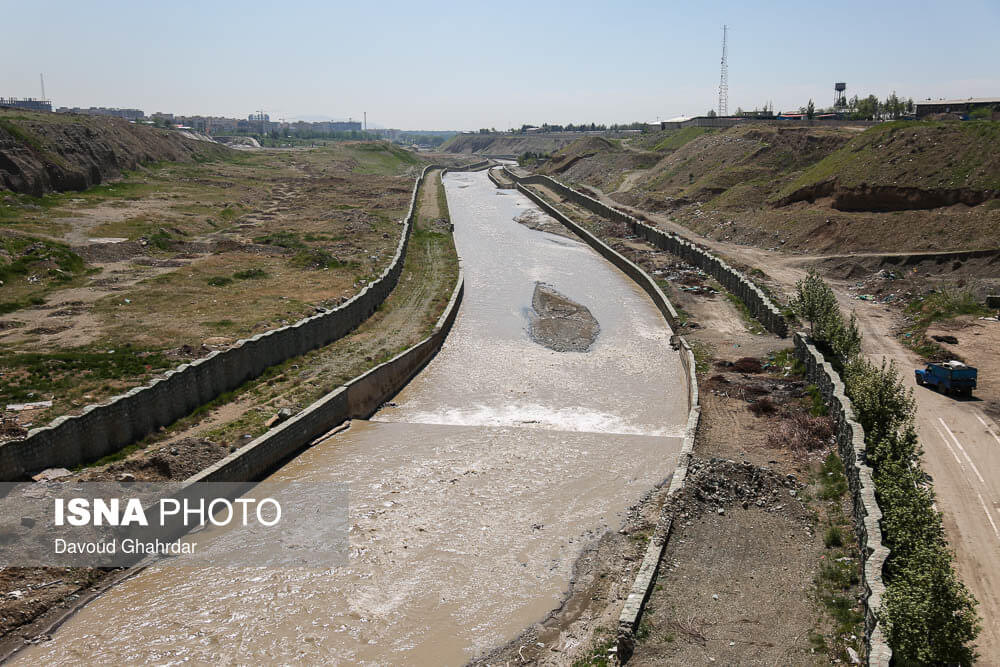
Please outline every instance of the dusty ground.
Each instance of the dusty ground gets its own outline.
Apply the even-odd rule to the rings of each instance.
[[[259,332],[292,322],[349,298],[382,270],[394,253],[413,180],[421,166],[411,154],[380,144],[345,144],[315,150],[261,151],[198,164],[162,163],[127,174],[122,180],[83,191],[34,198],[20,195],[0,196],[0,260],[24,267],[24,273],[7,273],[0,297],[5,314],[0,319],[0,404],[53,400],[51,409],[6,417],[37,425],[142,383],[157,373]]]
[[[432,328],[449,300],[457,278],[457,260],[440,183],[440,172],[431,172],[420,195],[417,221],[399,285],[376,313],[352,334],[330,345],[290,361],[240,388],[231,399],[218,402],[111,458],[109,462],[83,468],[64,480],[97,481],[132,479],[139,481],[184,480],[220,459],[246,441],[266,431],[270,419],[277,417],[283,408],[292,415],[337,386],[421,340]],[[39,628],[94,586],[106,585],[106,573],[95,570],[73,570],[50,568],[0,569],[0,649],[37,636]]]

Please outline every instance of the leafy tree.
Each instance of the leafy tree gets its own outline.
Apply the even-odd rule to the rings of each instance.
[[[710,118],[714,118],[717,117],[717,113],[714,109],[710,109],[707,113],[706,116]]]
[[[833,292],[821,277],[815,271],[810,270],[806,277],[796,283],[796,294],[792,303],[793,308],[798,316],[809,323],[811,330],[815,334],[822,328],[822,324],[828,321],[832,315],[838,313],[836,298]]]
[[[806,109],[806,113],[807,119],[812,120],[815,115],[815,105],[812,99],[810,99],[807,105]]]

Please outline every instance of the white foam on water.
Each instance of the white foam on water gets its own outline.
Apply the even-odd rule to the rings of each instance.
[[[515,403],[501,406],[478,404],[460,408],[450,408],[439,410],[409,412],[404,420],[410,423],[467,426],[498,426],[521,427],[577,432],[676,437],[682,437],[683,433],[677,429],[640,427],[631,424],[622,416],[596,410],[577,407],[558,408],[537,403]],[[380,421],[377,414],[372,421]]]

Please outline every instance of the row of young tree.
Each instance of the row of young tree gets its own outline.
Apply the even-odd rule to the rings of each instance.
[[[810,99],[806,107],[800,107],[799,113],[804,113],[810,119],[819,114],[839,113],[844,114],[851,120],[895,120],[915,113],[915,105],[912,98],[905,100],[899,98],[895,91],[884,100],[880,100],[874,95],[870,95],[864,98],[860,98],[856,95],[849,99],[843,96],[837,106],[824,109],[816,109],[814,102]]]
[[[829,286],[813,272],[798,284],[793,309],[800,318],[809,323],[813,341],[840,371],[858,423],[864,428],[868,464],[872,465],[876,496],[883,514],[882,529],[890,554],[883,571],[887,594],[878,613],[894,655],[895,664],[971,664],[976,658],[973,643],[981,628],[974,598],[957,576],[943,527],[941,514],[935,509],[935,494],[920,466],[921,451],[915,425],[915,403],[912,390],[906,388],[894,363],[875,364],[861,356],[861,337],[854,314],[846,321]]]

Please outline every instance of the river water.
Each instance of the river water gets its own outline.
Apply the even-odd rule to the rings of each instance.
[[[177,663],[244,664],[251,662],[433,665],[460,664],[512,638],[559,604],[568,588],[573,563],[586,546],[620,525],[627,509],[673,471],[686,417],[686,395],[679,358],[669,345],[670,331],[646,294],[583,243],[520,226],[512,218],[534,205],[516,191],[496,191],[483,172],[447,174],[444,182],[467,282],[461,311],[442,351],[403,391],[369,421],[355,421],[350,428],[305,451],[274,474],[270,480],[349,485],[350,556],[345,566],[329,569],[151,568],[110,590],[71,618],[48,643],[32,646],[17,657],[24,662],[74,664]],[[601,325],[600,334],[588,352],[555,352],[532,341],[526,332],[532,293],[539,280],[588,308]]]

